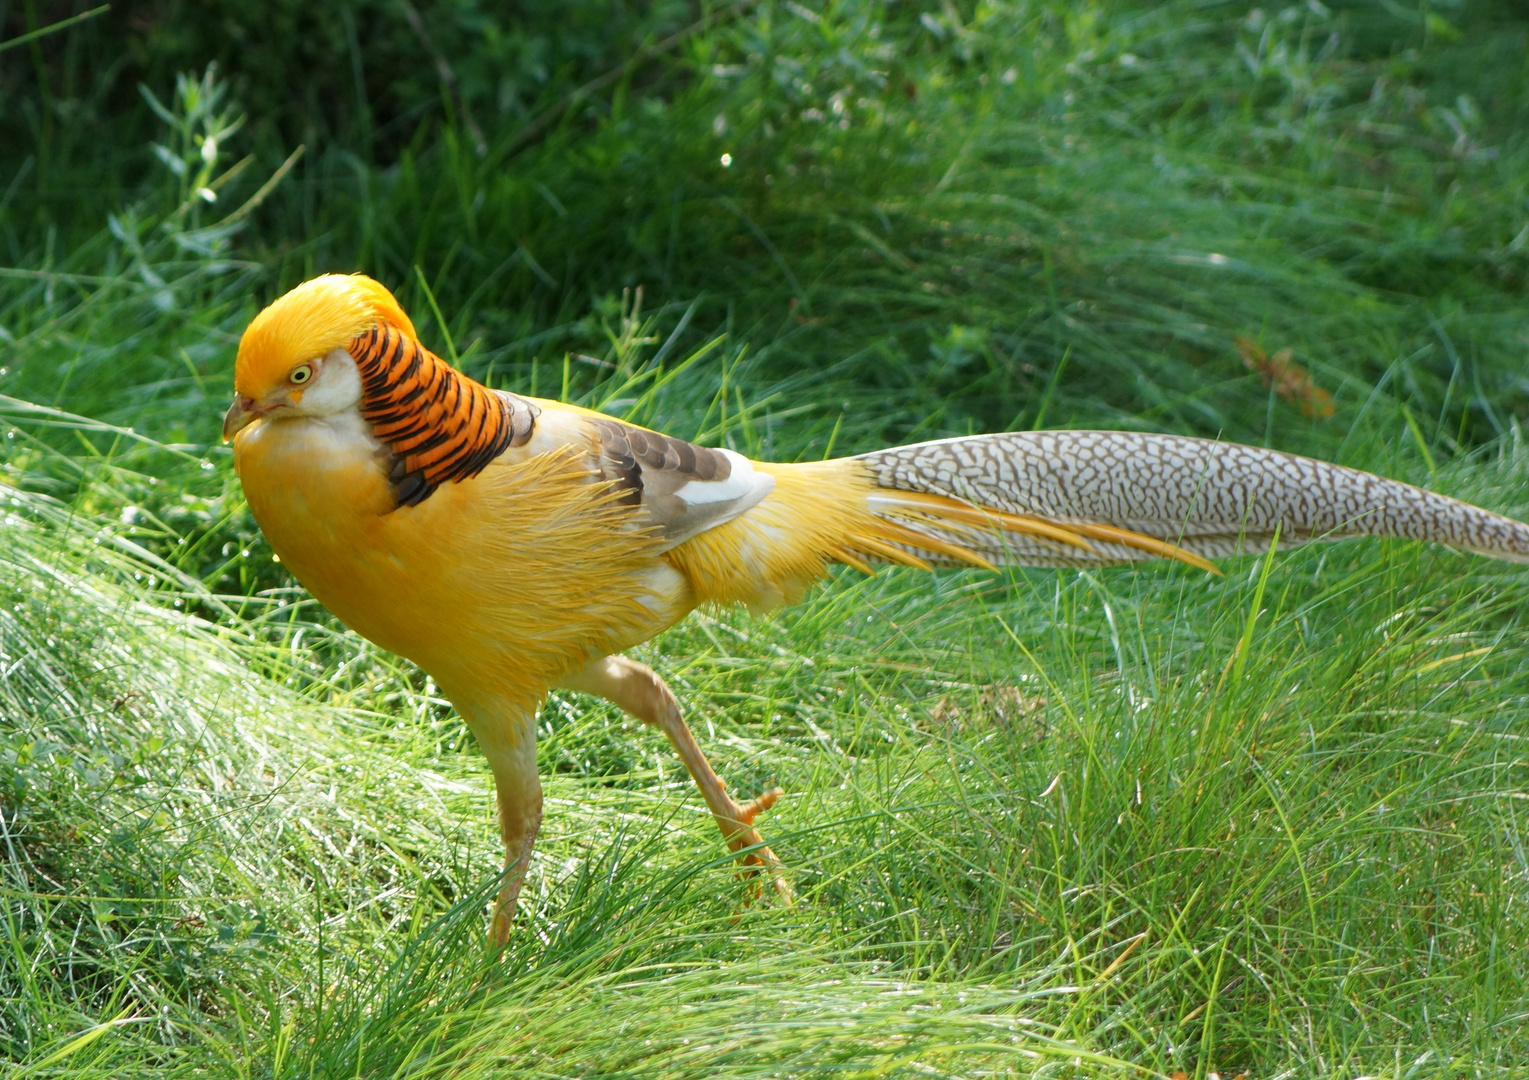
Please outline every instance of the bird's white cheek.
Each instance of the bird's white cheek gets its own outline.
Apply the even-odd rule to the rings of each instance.
[[[362,384],[359,371],[353,357],[345,349],[335,349],[323,357],[318,376],[304,392],[298,410],[299,414],[313,416],[327,416],[358,408],[362,395]]]

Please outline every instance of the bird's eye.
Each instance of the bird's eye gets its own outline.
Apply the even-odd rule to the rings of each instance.
[[[307,364],[296,367],[289,375],[289,382],[298,385],[308,382],[313,376],[313,368]]]

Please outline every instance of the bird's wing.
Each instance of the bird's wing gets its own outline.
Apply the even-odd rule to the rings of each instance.
[[[755,470],[748,459],[728,449],[702,447],[594,413],[583,414],[598,439],[598,470],[619,494],[620,501],[640,511],[648,525],[659,531],[665,551],[707,530],[734,519],[762,500],[776,485],[772,476]]]

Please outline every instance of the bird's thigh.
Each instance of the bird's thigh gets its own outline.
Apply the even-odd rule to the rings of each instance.
[[[663,680],[648,666],[614,654],[592,662],[581,670],[561,680],[560,685],[565,688],[603,698],[643,723],[666,729],[677,711],[675,698]]]

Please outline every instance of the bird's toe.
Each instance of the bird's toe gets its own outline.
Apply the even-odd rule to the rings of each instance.
[[[749,878],[756,878],[761,874],[767,875],[770,887],[777,896],[789,903],[793,895],[785,876],[782,862],[765,843],[753,823],[758,815],[774,806],[783,793],[781,787],[773,787],[746,803],[741,805],[728,798],[729,807],[725,815],[717,815],[718,825],[726,838],[730,850],[741,856],[742,874]],[[755,895],[759,892],[756,882]]]

